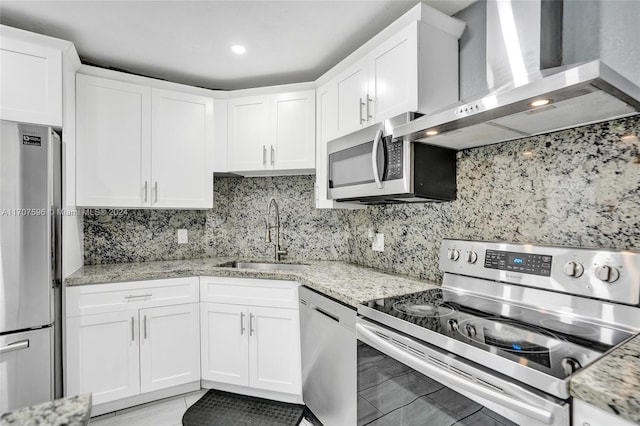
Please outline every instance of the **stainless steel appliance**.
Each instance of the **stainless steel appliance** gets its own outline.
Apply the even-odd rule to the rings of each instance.
[[[456,154],[454,150],[420,143],[413,143],[409,138],[393,137],[393,120],[388,120],[331,141],[327,143],[328,167],[328,198],[340,201],[359,202],[365,204],[404,202],[422,202],[432,200],[442,201],[456,199]]]
[[[575,2],[536,0],[489,0],[474,5],[467,18],[471,25],[480,24],[466,32],[474,37],[463,41],[470,46],[461,49],[460,87],[462,101],[440,111],[399,126],[394,135],[460,150],[637,114],[640,110],[640,90],[637,69],[637,38],[626,36],[637,33],[637,22],[640,9],[635,2],[593,2],[588,5]],[[621,17],[610,21],[605,17],[614,15]]]
[[[355,331],[356,313],[354,309],[326,297],[305,287],[299,288],[301,331],[303,398],[305,403],[316,417],[326,426],[352,426],[356,424],[356,342]]]
[[[373,301],[359,306],[357,319],[359,424],[396,425],[420,424],[419,419],[430,419],[423,424],[472,424],[570,425],[569,379],[574,372],[592,363],[604,353],[640,331],[640,253],[631,252],[456,240],[444,240],[440,251],[440,269],[445,272],[441,288],[413,294]]]
[[[0,384],[0,412],[50,400],[62,395],[61,366],[61,342],[60,217],[57,213],[61,202],[61,150],[60,137],[50,128],[2,121],[0,145]]]

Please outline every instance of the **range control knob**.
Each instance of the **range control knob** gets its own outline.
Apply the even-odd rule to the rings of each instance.
[[[458,324],[456,320],[454,319],[449,319],[447,322],[449,331],[452,333],[455,333],[458,329]]]
[[[616,268],[606,265],[601,265],[595,269],[595,274],[598,279],[604,282],[611,283],[616,281],[619,277],[619,272]]]
[[[466,333],[469,338],[473,338],[476,337],[477,333],[475,327],[472,325],[468,324],[465,328]]]
[[[471,264],[473,264],[477,262],[478,256],[476,252],[474,251],[467,251],[466,254],[466,261]]]
[[[456,249],[448,249],[447,254],[448,259],[453,260],[451,261],[456,261],[458,260],[460,256],[460,252]]]
[[[561,361],[561,365],[566,375],[568,376],[572,374],[582,367],[580,363],[576,360],[574,358],[566,357],[568,358],[563,358]]]
[[[563,271],[567,276],[577,278],[583,275],[584,269],[583,265],[577,262],[573,261],[569,261],[564,265],[563,270]]]

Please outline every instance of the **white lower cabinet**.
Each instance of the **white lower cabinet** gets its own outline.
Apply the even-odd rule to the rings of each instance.
[[[248,321],[247,308],[243,306],[215,303],[201,303],[201,350],[202,376],[203,380],[209,380],[243,386],[249,386],[248,366],[249,346],[247,323]]]
[[[65,372],[66,376],[66,395],[93,393],[93,405],[99,407],[93,414],[98,414],[168,396],[173,388],[177,394],[189,391],[180,386],[190,385],[192,390],[199,389],[200,373],[200,334],[199,323],[198,278],[188,278],[67,287],[66,350]]]
[[[71,395],[92,392],[92,403],[98,404],[140,394],[138,328],[138,316],[136,310],[129,310],[67,318],[67,373],[66,394]]]
[[[141,392],[149,392],[195,381],[200,380],[200,366],[199,347],[200,343],[199,326],[199,304],[193,304],[178,305],[144,309],[139,310],[140,328],[140,384]]]
[[[299,310],[264,307],[249,307],[250,330],[249,341],[249,386],[260,389],[294,394],[301,393],[301,373],[299,327]]]
[[[248,390],[270,392],[274,394],[262,393],[256,395],[278,399],[278,395],[286,394],[301,397],[301,377],[299,311],[297,305],[297,293],[298,283],[285,281],[211,277],[201,279],[201,374],[203,380],[244,387]],[[208,300],[231,301],[235,303],[219,303]],[[250,304],[240,304],[243,300]]]

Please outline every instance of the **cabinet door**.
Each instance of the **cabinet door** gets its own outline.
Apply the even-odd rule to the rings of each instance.
[[[66,326],[67,332],[67,373],[66,394],[71,395],[86,393],[92,393],[93,403],[98,404],[140,394],[139,367],[138,314],[136,310],[67,318]]]
[[[248,367],[248,316],[246,307],[228,304],[208,303],[201,303],[201,355],[202,379],[244,386],[249,386]]]
[[[315,90],[304,91],[271,95],[270,100],[272,133],[275,139],[274,143],[270,148],[268,167],[278,170],[301,169],[314,169],[315,162]]]
[[[200,380],[200,343],[199,320],[199,303],[193,303],[145,309],[139,310],[140,328],[140,364],[141,392],[148,392]]]
[[[338,113],[337,102],[337,89],[334,83],[329,83],[318,88],[316,94],[316,121],[317,125],[316,157],[316,208],[332,208],[334,204],[332,200],[327,200],[327,142],[333,139],[337,132]]]
[[[368,79],[366,60],[363,60],[341,73],[335,80],[337,87],[337,115],[338,119],[336,136],[341,136],[361,128],[367,121],[366,111]]]
[[[21,40],[7,33],[10,29],[1,29],[0,41],[0,118],[6,120],[62,127],[62,52],[57,49],[42,46]]]
[[[151,89],[144,86],[78,74],[76,78],[76,189],[77,205],[91,207],[139,207],[148,206],[151,196],[150,167],[151,121]]]
[[[153,88],[152,93],[152,146],[151,159],[152,191],[152,206],[157,207],[188,208],[213,208],[213,98]]]
[[[370,101],[368,107],[370,114],[375,122],[379,122],[388,118],[410,111],[417,111],[418,107],[417,42],[417,25],[410,25],[373,50],[368,56],[369,85],[368,89]]]
[[[249,314],[249,345],[250,377],[249,381],[250,387],[299,395],[301,391],[301,372],[300,349],[299,318],[299,310],[291,309],[256,307],[249,307]]]
[[[230,99],[228,103],[228,166],[230,171],[261,171],[266,169],[268,161],[269,150],[273,142],[269,127],[269,96],[257,96],[253,97]]]

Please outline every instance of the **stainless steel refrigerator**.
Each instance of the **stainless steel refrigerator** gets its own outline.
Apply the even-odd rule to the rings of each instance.
[[[0,155],[0,413],[60,397],[62,393],[61,326],[60,226],[61,186],[61,139],[51,128],[17,123],[2,120],[1,124]]]

